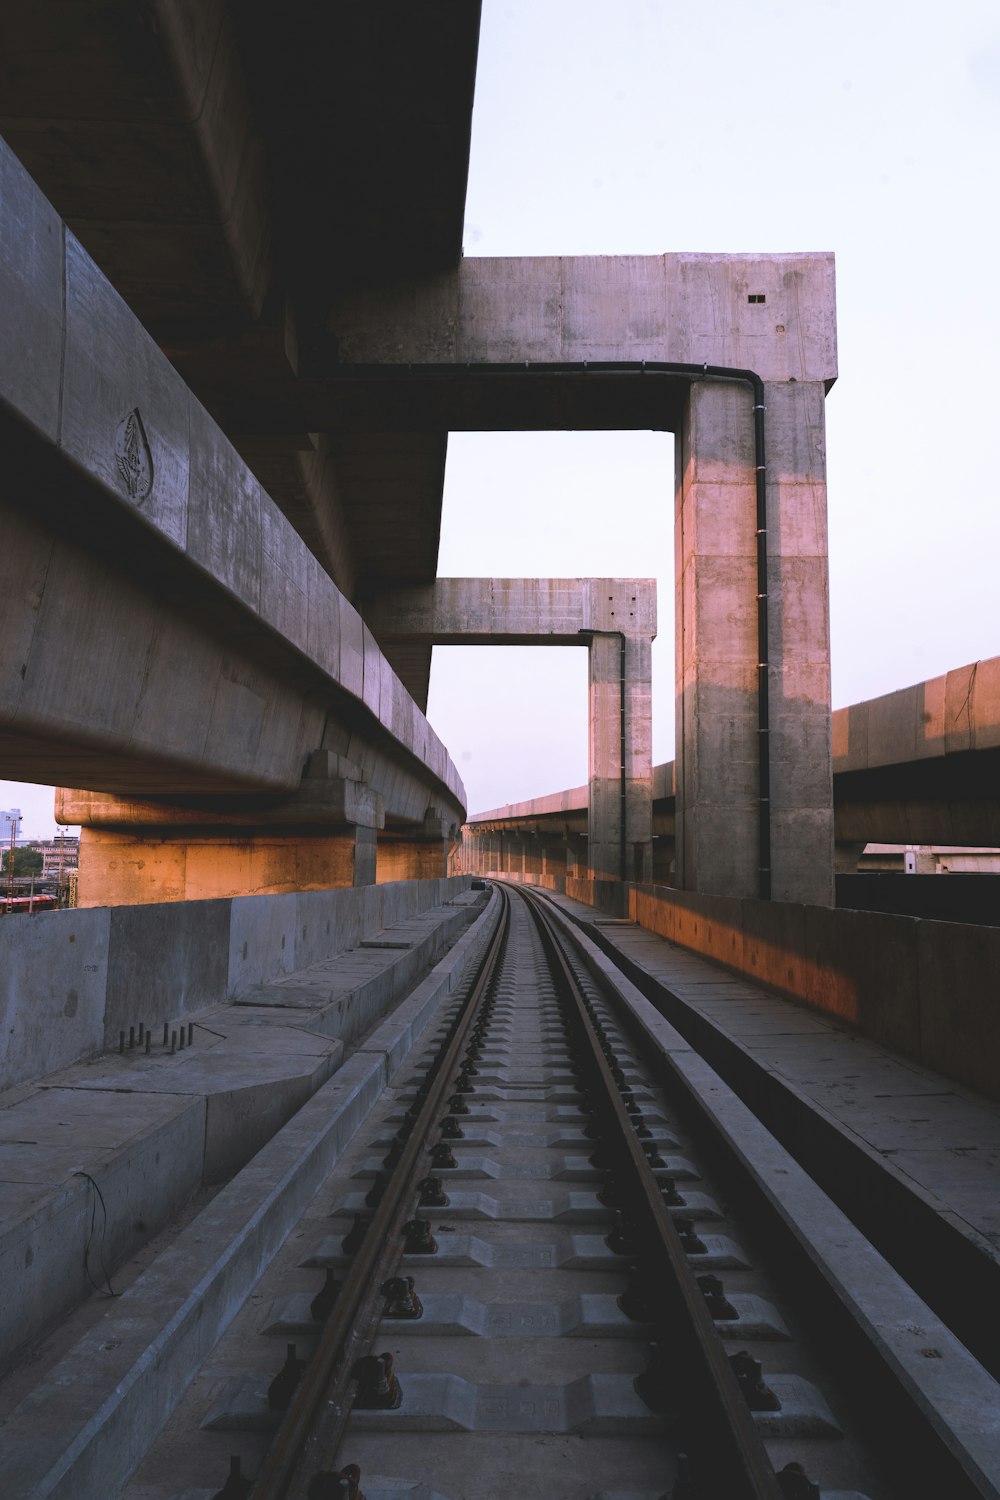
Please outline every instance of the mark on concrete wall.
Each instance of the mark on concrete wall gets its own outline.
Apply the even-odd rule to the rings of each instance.
[[[153,480],[153,467],[150,451],[138,408],[134,408],[120,423],[116,434],[115,449],[118,469],[127,494],[132,499],[141,502],[151,491]]]

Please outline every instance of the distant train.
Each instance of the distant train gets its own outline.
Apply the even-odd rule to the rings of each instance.
[[[57,909],[59,905],[58,897],[52,893],[38,893],[33,895],[11,897],[0,895],[0,915],[23,913],[32,914],[39,912]]]

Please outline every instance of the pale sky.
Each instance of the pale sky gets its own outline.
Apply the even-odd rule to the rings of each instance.
[[[833,703],[844,706],[1000,652],[997,377],[991,362],[1000,342],[1000,7],[993,1],[809,0],[748,4],[743,0],[616,0],[485,0],[464,248],[469,255],[834,251],[837,263],[840,376],[827,401]],[[654,761],[673,759],[673,442],[668,434],[456,434],[450,438],[440,571],[447,574],[655,575],[659,581],[659,635],[654,647]],[[435,651],[428,713],[465,779],[471,812],[579,784],[587,778],[584,651],[452,647]]]
[[[994,1],[808,0],[751,4],[734,0],[484,0],[465,241],[467,255],[834,251],[837,259],[840,377],[827,402],[834,706],[855,702],[1000,652],[997,572],[1000,549],[993,352],[1000,347],[1000,182],[1000,9]],[[672,438],[660,433],[453,435],[450,441],[440,564],[441,575],[639,575],[659,578],[660,632],[654,651],[654,760],[673,758]],[[429,716],[465,779],[471,812],[580,783],[586,779],[585,660],[583,649],[442,648],[435,650]],[[0,782],[0,807],[22,806],[26,835],[52,832],[52,791]]]

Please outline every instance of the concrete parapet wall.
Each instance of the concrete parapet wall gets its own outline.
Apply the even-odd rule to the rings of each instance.
[[[1000,1005],[1000,929],[931,921],[887,914],[703,895],[653,886],[631,886],[628,893],[628,912],[640,925],[684,947],[718,961],[788,997],[835,1016],[863,1034],[990,1097],[1000,1099],[1000,1058],[995,1043]]]
[[[468,887],[470,876],[281,895],[44,913],[0,922],[0,1090],[35,1080],[115,1044],[119,1032],[141,1019],[152,1026],[189,1017],[258,985],[340,953],[373,934],[439,904]]]

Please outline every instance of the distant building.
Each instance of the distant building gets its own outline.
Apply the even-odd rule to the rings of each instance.
[[[43,857],[42,878],[57,878],[78,870],[79,856],[79,836],[58,835],[54,838],[45,840],[29,840],[24,847],[40,852]]]

